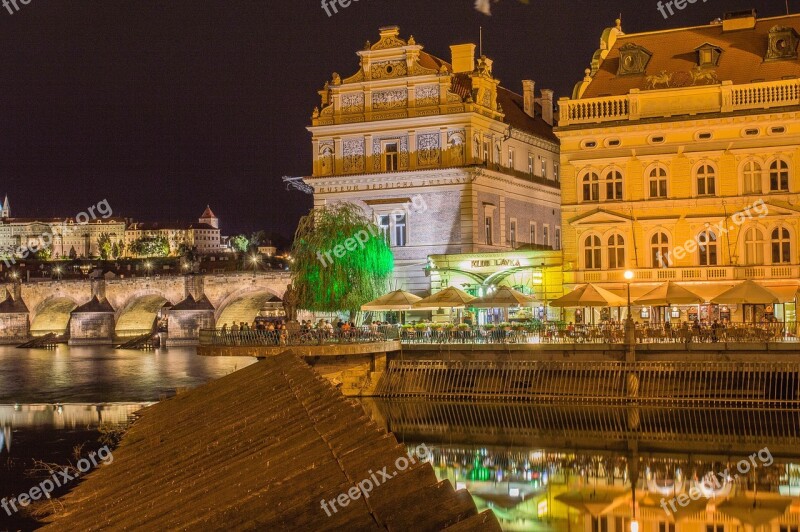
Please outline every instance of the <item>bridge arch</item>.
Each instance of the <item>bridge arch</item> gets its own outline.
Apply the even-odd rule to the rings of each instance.
[[[154,290],[148,290],[139,292],[128,298],[126,302],[118,308],[115,314],[116,325],[115,330],[118,335],[134,331],[143,331],[152,329],[159,310],[167,304],[171,303],[160,291]]]
[[[234,323],[252,323],[257,315],[267,302],[273,298],[280,299],[280,295],[270,289],[262,287],[250,287],[234,292],[226,297],[219,305],[215,313],[215,319],[218,328],[227,323],[229,327]]]
[[[47,298],[37,305],[32,314],[30,330],[32,336],[40,336],[52,332],[59,334],[63,334],[67,332],[68,326],[72,311],[79,306],[78,302],[74,299],[70,297],[62,295],[54,295]]]

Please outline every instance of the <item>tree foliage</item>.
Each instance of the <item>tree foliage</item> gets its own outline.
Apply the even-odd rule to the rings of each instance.
[[[362,305],[383,295],[388,291],[388,282],[392,274],[394,264],[392,252],[377,227],[369,220],[358,206],[348,203],[341,203],[316,210],[300,220],[291,254],[294,259],[294,286],[297,291],[299,308],[321,312],[348,311],[353,315]]]
[[[168,239],[164,236],[142,237],[131,243],[128,250],[133,254],[139,257],[167,257],[170,253],[170,248]]]
[[[249,250],[250,242],[247,236],[243,234],[235,236],[231,238],[231,245],[235,251],[241,253],[245,253]]]
[[[110,260],[113,255],[113,249],[114,245],[112,242],[110,234],[104,232],[99,235],[98,240],[98,244],[100,256],[101,260]]]

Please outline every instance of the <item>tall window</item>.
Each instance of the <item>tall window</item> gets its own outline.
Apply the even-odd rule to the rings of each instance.
[[[532,154],[528,154],[528,174],[533,177],[534,171],[534,158]]]
[[[770,165],[770,191],[774,192],[777,191],[789,191],[789,171],[788,164],[779,158]]]
[[[390,215],[379,215],[378,218],[378,226],[383,237],[387,243],[387,244],[391,244],[390,229]]]
[[[493,245],[493,218],[492,214],[488,213],[485,216],[485,241],[487,245]]]
[[[547,161],[545,158],[541,158],[541,177],[547,178]]]
[[[584,251],[585,269],[590,270],[597,270],[602,269],[602,253],[601,240],[599,236],[593,235],[586,238],[584,242]]]
[[[483,141],[483,159],[487,164],[489,161],[489,154],[490,156],[489,149],[489,141],[484,140],[486,141]]]
[[[649,180],[649,198],[666,198],[668,194],[667,189],[667,172],[665,168],[661,167],[657,167],[650,171]]]
[[[787,228],[780,227],[773,230],[771,237],[772,263],[775,264],[784,264],[792,262],[791,255],[791,239],[790,234]]]
[[[517,235],[517,221],[511,218],[509,226],[509,236],[510,245],[513,249],[516,247]]]
[[[583,176],[583,201],[588,202],[592,202],[599,201],[599,177],[597,173],[589,172]]]
[[[764,265],[764,239],[762,231],[756,227],[752,227],[746,230],[744,240],[745,247],[744,258],[746,265]]]
[[[714,266],[718,264],[718,253],[717,236],[712,230],[704,230],[699,234],[697,239],[699,258],[699,265],[704,266]]]
[[[559,163],[554,163],[553,170],[554,168],[554,180],[557,182],[561,181],[560,180],[560,170]]]
[[[625,267],[625,252],[624,239],[621,235],[617,234],[611,236],[608,241],[608,269],[619,269]]]
[[[407,235],[406,214],[394,214],[394,222],[395,246],[402,247],[406,246],[407,242]]]
[[[545,224],[543,226],[543,245],[545,246],[549,246],[550,244],[550,229],[549,225]]]
[[[743,171],[743,194],[762,193],[762,169],[760,164],[756,161],[750,161],[745,164]]]
[[[537,233],[538,233],[537,228],[537,223],[535,222],[531,222],[530,227],[530,243],[535,245],[538,244]]]
[[[554,231],[554,250],[560,250],[561,248],[561,229],[557,227],[556,227]]]
[[[662,232],[656,232],[651,238],[650,244],[651,254],[651,263],[653,268],[665,268],[671,266],[669,255],[669,240],[667,235]]]
[[[610,201],[615,200],[622,200],[623,196],[623,180],[622,173],[616,170],[611,170],[606,176],[606,199]]]
[[[509,147],[508,150],[508,168],[513,169],[515,168],[515,151],[513,147]]]
[[[394,142],[384,144],[384,167],[385,171],[390,172],[397,171],[399,167],[399,150],[398,143]]]
[[[702,165],[697,171],[697,193],[699,196],[708,195],[716,195],[716,173],[713,167],[709,165]]]

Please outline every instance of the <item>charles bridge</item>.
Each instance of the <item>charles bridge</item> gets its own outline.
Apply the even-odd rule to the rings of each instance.
[[[70,345],[109,345],[119,338],[128,338],[153,331],[159,311],[163,308],[169,309],[167,345],[196,345],[200,329],[242,322],[251,323],[268,301],[279,302],[291,281],[289,272],[277,272],[237,273],[142,277],[123,279],[95,279],[18,283],[6,285],[5,301],[0,302],[0,343],[11,344],[48,334],[68,335]]]

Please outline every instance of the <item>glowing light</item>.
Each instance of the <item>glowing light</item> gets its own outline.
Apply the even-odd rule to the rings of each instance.
[[[628,270],[624,272],[624,277],[625,279],[630,281],[631,280],[634,278],[634,272],[630,270]]]
[[[639,525],[638,521],[634,520],[632,520],[631,523],[631,532],[639,532]]]

